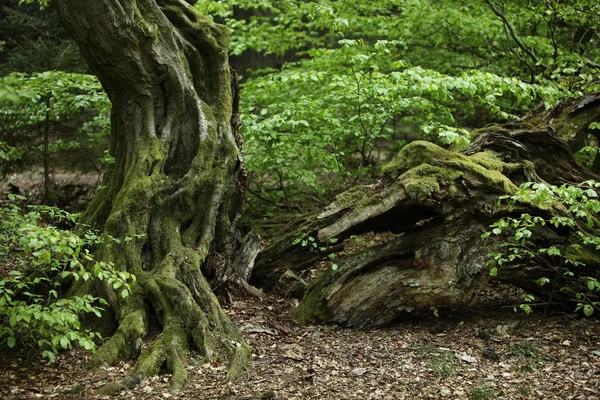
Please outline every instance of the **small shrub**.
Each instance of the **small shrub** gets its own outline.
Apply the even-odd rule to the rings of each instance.
[[[121,240],[100,235],[85,226],[77,225],[77,216],[54,207],[40,206],[31,206],[26,210],[10,202],[0,206],[0,262],[13,269],[0,280],[0,347],[30,346],[39,349],[44,357],[54,361],[58,349],[68,349],[75,343],[89,351],[95,350],[94,340],[101,337],[98,333],[83,329],[79,317],[90,313],[100,316],[105,300],[91,295],[64,297],[70,283],[92,280],[104,280],[124,297],[130,293],[130,284],[136,278],[126,272],[118,271],[113,264],[95,261],[90,251],[102,243],[110,244]],[[48,222],[76,225],[76,230],[60,229]],[[10,201],[23,200],[21,196],[9,195]]]
[[[531,387],[530,387],[526,385],[524,386],[519,386],[516,391],[517,394],[523,396],[529,396],[531,393]]]
[[[600,202],[597,191],[600,186],[599,182],[587,181],[577,185],[563,185],[559,187],[542,183],[529,182],[522,185],[514,195],[501,197],[497,206],[505,206],[507,211],[512,212],[521,204],[547,211],[539,214],[548,214],[548,210],[554,211],[554,216],[548,217],[523,213],[518,217],[508,216],[500,219],[490,226],[491,230],[481,236],[485,238],[495,235],[500,237],[498,244],[499,251],[488,254],[491,275],[496,276],[503,265],[532,262],[541,265],[552,271],[556,271],[554,276],[541,276],[535,281],[541,286],[549,284],[554,287],[557,282],[567,282],[558,286],[556,290],[572,296],[577,302],[576,310],[589,317],[600,309],[600,302],[596,300],[600,289],[600,284],[597,277],[584,274],[586,262],[596,263],[598,258],[594,255],[600,250],[600,241],[598,217],[600,210]],[[570,232],[568,241],[553,244],[547,247],[539,246],[543,242],[543,227]],[[535,297],[527,295],[519,308],[528,314],[533,310],[529,304]]]
[[[516,343],[509,347],[508,352],[511,355],[516,359],[513,368],[519,371],[528,373],[533,372],[542,359],[542,353],[536,345],[537,344],[527,341],[522,341],[517,343]]]
[[[541,357],[541,353],[538,347],[533,343],[529,341],[521,341],[509,347],[508,353],[514,356],[531,359],[538,359]]]

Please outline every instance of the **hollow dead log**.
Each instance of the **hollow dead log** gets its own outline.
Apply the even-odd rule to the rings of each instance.
[[[381,326],[410,310],[438,306],[460,307],[468,304],[489,279],[488,255],[495,243],[480,238],[490,225],[508,212],[503,208],[496,208],[498,196],[515,193],[519,184],[529,181],[543,182],[556,185],[578,183],[598,176],[581,168],[574,159],[570,144],[559,135],[553,123],[561,127],[571,118],[580,118],[582,113],[595,118],[599,115],[600,105],[597,97],[578,108],[571,105],[512,124],[490,126],[476,132],[474,141],[462,154],[446,150],[432,143],[420,141],[409,144],[385,167],[383,179],[374,185],[356,187],[337,196],[335,201],[318,214],[296,222],[296,226],[269,247],[258,258],[253,277],[254,283],[270,288],[283,273],[295,272],[298,276],[326,254],[338,251],[329,244],[333,238],[340,243],[351,236],[372,232],[390,232],[396,235],[394,239],[336,261],[337,269],[328,268],[309,285],[298,309],[298,320],[309,323],[332,322],[360,328]],[[548,272],[542,264],[514,265],[500,272],[499,278],[542,295],[547,294],[549,289],[531,283]],[[568,241],[571,231],[546,228],[539,237],[551,244]],[[532,207],[517,211],[548,215],[554,211]],[[572,130],[569,137],[574,138],[579,134]],[[587,129],[587,125],[582,123],[578,129]]]

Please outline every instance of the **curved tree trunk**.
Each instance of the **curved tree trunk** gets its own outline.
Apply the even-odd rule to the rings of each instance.
[[[335,237],[340,243],[351,236],[372,232],[392,232],[396,238],[336,261],[337,269],[328,268],[309,285],[298,309],[298,320],[305,322],[334,322],[359,328],[380,326],[414,309],[441,306],[459,307],[468,304],[489,278],[488,253],[493,250],[494,242],[480,238],[491,224],[509,212],[496,206],[498,196],[515,193],[518,185],[527,181],[545,182],[556,185],[579,183],[599,176],[581,169],[575,161],[566,141],[579,135],[576,128],[562,138],[556,133],[566,125],[583,130],[600,116],[600,101],[592,101],[578,107],[571,105],[512,124],[490,126],[479,131],[470,147],[461,154],[446,150],[432,143],[417,141],[406,146],[384,169],[384,178],[374,185],[357,187],[341,194],[319,214],[298,222],[296,227],[269,246],[259,257],[252,277],[254,283],[267,287],[277,286],[282,276],[300,276],[324,255],[339,251],[340,245],[330,246],[330,240]],[[539,286],[534,281],[541,276],[553,276],[559,288],[572,283],[571,278],[553,270],[543,261],[538,263],[518,264],[500,270],[499,278],[541,295],[551,295],[551,285]],[[539,234],[547,245],[569,241],[571,231],[545,228]],[[530,206],[516,210],[517,216],[524,212],[540,215],[562,212]],[[294,238],[315,238],[316,245],[303,246]],[[582,277],[598,275],[592,270],[581,271]],[[568,125],[571,119],[578,119],[576,124]],[[554,300],[567,300],[555,295]]]
[[[116,161],[105,176],[102,190],[96,195],[84,216],[84,221],[117,238],[136,238],[117,246],[104,246],[96,252],[99,258],[138,277],[130,297],[121,299],[108,287],[99,288],[109,301],[118,323],[117,331],[96,353],[91,361],[93,366],[110,365],[119,359],[139,356],[133,378],[102,391],[107,393],[138,382],[158,372],[163,365],[172,373],[171,386],[176,391],[188,378],[181,357],[192,343],[208,360],[218,355],[226,356],[230,363],[229,378],[235,378],[244,372],[250,359],[250,351],[240,333],[223,312],[205,277],[226,278],[222,275],[235,250],[235,226],[245,183],[237,118],[231,109],[234,102],[228,58],[228,33],[225,27],[212,23],[182,0],[58,0],[56,4],[62,20],[107,92],[112,103],[112,137],[110,151]],[[155,316],[160,324],[160,334],[150,343],[145,342],[150,316]],[[81,292],[92,289],[85,286],[76,289]]]

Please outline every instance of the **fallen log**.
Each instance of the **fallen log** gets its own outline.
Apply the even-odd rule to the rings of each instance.
[[[383,178],[375,184],[356,187],[337,196],[334,202],[317,214],[299,219],[258,257],[252,278],[254,284],[268,288],[277,286],[282,275],[304,276],[307,269],[326,256],[342,251],[341,243],[350,236],[373,232],[390,232],[395,235],[392,240],[337,260],[334,268],[328,268],[311,282],[298,309],[298,320],[308,323],[332,322],[360,328],[381,326],[411,310],[439,306],[461,307],[469,303],[489,279],[488,255],[498,241],[482,239],[481,235],[500,217],[513,213],[529,212],[533,215],[549,215],[560,213],[560,209],[523,206],[510,212],[497,204],[498,197],[515,193],[519,184],[530,181],[556,185],[575,184],[600,177],[578,166],[571,151],[580,134],[573,129],[565,135],[565,124],[571,119],[577,119],[577,129],[585,131],[588,125],[600,115],[600,101],[597,96],[583,104],[577,103],[511,124],[490,126],[479,130],[470,146],[462,153],[452,152],[429,142],[417,141],[405,146],[383,170]],[[549,274],[547,262],[509,265],[500,271],[498,278],[541,295],[550,295],[551,288],[535,285],[535,279]],[[573,230],[544,227],[538,236],[549,244],[569,242]],[[556,129],[563,129],[562,137]],[[558,296],[555,300],[567,300]]]

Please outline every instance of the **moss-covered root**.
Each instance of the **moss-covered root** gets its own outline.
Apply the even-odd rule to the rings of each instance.
[[[222,343],[226,349],[228,353],[230,366],[228,371],[227,378],[231,381],[235,381],[245,377],[247,374],[251,359],[251,350],[246,344],[231,340],[223,339]]]
[[[184,283],[174,277],[174,265],[170,263],[154,274],[137,273],[141,276],[138,282],[145,292],[145,298],[151,306],[163,329],[157,338],[149,345],[142,349],[135,366],[133,375],[119,382],[107,384],[99,390],[98,394],[105,395],[113,394],[136,385],[159,373],[163,365],[171,375],[170,385],[172,392],[177,392],[184,386],[188,378],[183,358],[188,349],[190,341],[198,348],[207,362],[219,355],[227,358],[230,365],[228,376],[229,380],[235,380],[245,375],[251,359],[251,351],[244,342],[240,332],[231,322],[220,307],[207,282],[201,274],[194,274],[194,278]],[[145,310],[129,306],[129,314],[125,315],[117,332],[98,352],[101,366],[117,361],[119,350],[126,349],[131,339],[140,340],[136,335],[132,335],[132,327],[141,327],[140,312]]]
[[[147,312],[144,305],[144,298],[143,293],[136,289],[134,293],[121,305],[121,315],[119,327],[109,340],[102,345],[95,354],[88,365],[89,368],[93,369],[110,366],[122,359],[134,358],[138,355],[142,346],[142,339],[146,335],[148,328]]]
[[[201,273],[189,273],[185,274],[184,283],[176,278],[170,273],[171,269],[165,268],[156,280],[157,288],[165,299],[175,299],[164,310],[178,316],[178,320],[185,326],[188,335],[207,360],[212,359],[215,351],[219,352],[226,356],[230,365],[228,376],[229,380],[236,380],[244,376],[251,361],[251,350],[244,341],[240,331],[229,319],[221,308],[208,283]]]

